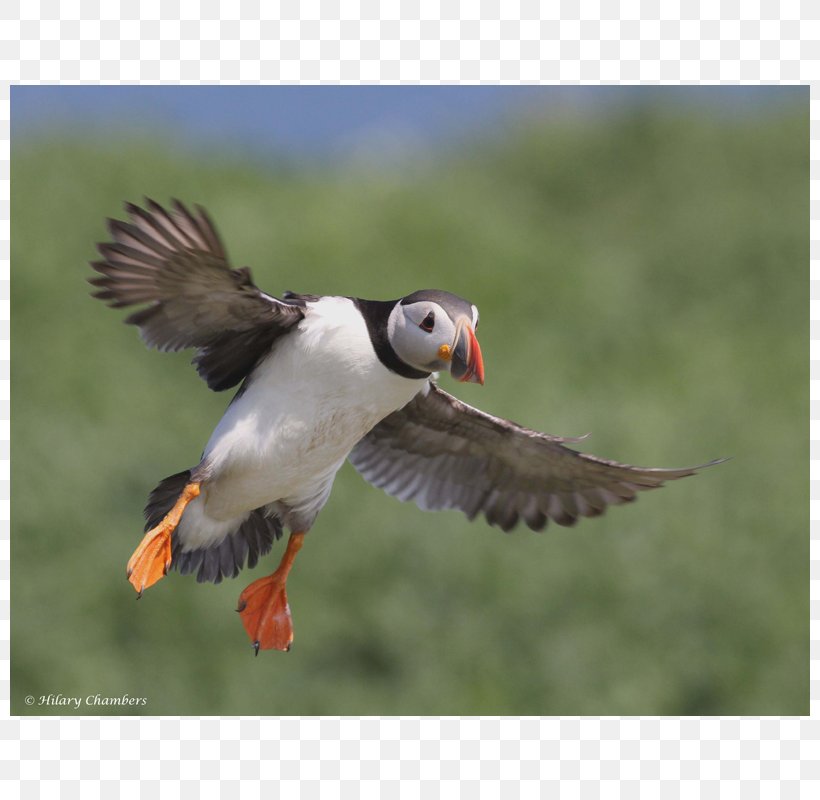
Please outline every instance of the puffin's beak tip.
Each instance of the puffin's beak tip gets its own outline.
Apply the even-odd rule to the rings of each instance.
[[[455,355],[463,372],[455,377],[461,382],[472,382],[484,385],[484,368],[481,350],[474,332],[471,326],[465,325],[461,336],[455,348]]]

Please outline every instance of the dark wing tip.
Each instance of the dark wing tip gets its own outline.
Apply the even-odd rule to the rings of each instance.
[[[662,472],[666,471],[672,473],[682,473],[679,477],[686,477],[697,474],[698,471],[732,460],[732,457],[722,457],[697,465],[685,468],[665,470],[661,470]]]
[[[733,460],[733,456],[728,456],[715,459],[708,462],[695,468],[695,469],[699,469],[709,467],[732,460]]]

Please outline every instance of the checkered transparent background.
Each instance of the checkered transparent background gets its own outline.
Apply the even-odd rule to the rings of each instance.
[[[253,797],[304,796],[476,797],[551,796],[560,789],[566,797],[820,797],[820,720],[810,719],[215,719],[8,718],[9,702],[9,106],[6,88],[0,121],[0,419],[0,701],[6,719],[0,721],[0,793],[4,797],[132,797],[146,792],[159,797],[197,797],[209,791]],[[815,2],[663,2],[653,0],[541,3],[534,0],[437,3],[419,2],[231,2],[56,0],[5,0],[0,6],[0,81],[8,82],[397,82],[632,82],[807,82],[819,77],[820,5]],[[811,542],[812,616],[820,620],[820,505],[820,194],[817,190],[820,104],[812,97],[812,183],[811,342],[812,454]],[[820,633],[812,621],[812,711],[820,711]]]

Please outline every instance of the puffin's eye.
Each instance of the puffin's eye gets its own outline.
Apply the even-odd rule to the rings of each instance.
[[[433,311],[430,311],[421,323],[420,323],[419,327],[423,330],[429,333],[433,331],[435,322],[435,316]]]

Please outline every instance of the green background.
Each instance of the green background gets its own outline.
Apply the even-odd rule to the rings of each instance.
[[[59,134],[12,143],[12,713],[72,713],[64,707],[25,706],[23,697],[49,694],[147,697],[147,706],[110,713],[185,714],[676,714],[808,714],[808,441],[807,437],[808,91],[803,102],[770,104],[741,114],[658,102],[622,111],[523,123],[506,132],[389,165],[267,164],[192,152],[158,139],[104,141]],[[674,467],[732,455],[733,460],[570,529],[505,534],[453,512],[429,514],[385,496],[345,465],[288,581],[296,637],[291,653],[265,652],[255,659],[234,608],[242,587],[274,568],[283,544],[253,571],[214,587],[173,572],[136,603],[123,566],[141,537],[143,501],[160,478],[194,464],[231,395],[210,393],[188,364],[191,355],[149,352],[119,314],[88,297],[94,242],[107,239],[103,220],[142,195],[200,203],[210,209],[236,266],[249,264],[261,288],[388,299],[433,286],[461,294],[479,306],[487,386],[441,384],[473,405],[562,436],[593,432],[580,449],[631,463]]]

